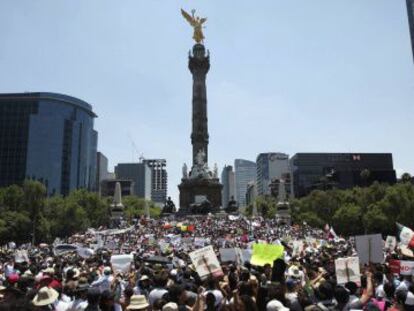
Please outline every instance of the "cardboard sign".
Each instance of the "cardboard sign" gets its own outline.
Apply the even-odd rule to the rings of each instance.
[[[202,279],[206,278],[210,275],[217,277],[224,275],[219,262],[215,254],[212,245],[205,247],[189,253],[189,256],[192,262],[195,267],[197,272]]]
[[[355,236],[356,247],[361,264],[374,263],[381,263],[384,261],[383,248],[383,242],[381,234],[375,234],[371,235]]]
[[[251,264],[254,265],[259,266],[263,266],[268,263],[268,264],[273,265],[273,261],[279,258],[282,258],[284,253],[284,247],[280,245],[266,244],[260,244],[258,243],[253,245],[253,251],[251,259]]]
[[[129,272],[133,259],[133,255],[132,254],[129,254],[125,255],[112,255],[111,258],[111,262],[112,268],[114,272],[120,272],[125,273]]]
[[[359,260],[359,257],[349,257],[347,258],[340,258],[335,260],[335,267],[337,282],[338,284],[343,285],[350,281],[356,283],[359,287],[361,283]]]
[[[387,249],[393,251],[397,245],[397,240],[395,236],[387,236],[385,243],[385,249]]]

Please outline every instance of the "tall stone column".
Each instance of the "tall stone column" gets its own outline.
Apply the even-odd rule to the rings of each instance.
[[[193,167],[196,163],[196,157],[199,152],[203,151],[205,155],[204,158],[204,163],[208,163],[208,146],[209,140],[207,116],[207,109],[206,76],[210,67],[209,56],[205,49],[204,45],[200,44],[195,44],[189,57],[189,70],[191,71],[193,78],[192,116],[192,129],[191,140],[193,148]]]

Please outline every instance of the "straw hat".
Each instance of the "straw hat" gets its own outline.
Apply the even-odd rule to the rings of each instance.
[[[147,308],[149,305],[144,295],[133,295],[130,299],[130,303],[127,307],[127,310],[139,310]]]
[[[59,295],[57,291],[51,288],[47,287],[42,287],[32,301],[33,305],[38,306],[44,306],[49,305],[53,303],[57,300]]]

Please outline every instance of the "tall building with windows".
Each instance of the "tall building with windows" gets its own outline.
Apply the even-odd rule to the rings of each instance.
[[[122,163],[118,164],[115,168],[115,174],[117,179],[128,180],[132,181],[134,190],[133,191],[134,195],[149,200],[151,199],[151,169],[144,161],[139,163]]]
[[[383,183],[394,184],[396,181],[396,173],[393,167],[393,163],[392,154],[388,153],[297,153],[290,160],[293,173],[295,196],[300,197],[307,196],[312,190],[319,189],[324,190],[332,188],[346,189],[358,186],[366,186],[376,181]]]
[[[257,157],[256,161],[257,169],[256,183],[257,187],[257,194],[260,196],[267,195],[271,195],[271,190],[270,185],[272,180],[285,178],[289,175],[290,177],[291,171],[289,161],[289,155],[282,153],[277,153],[274,152],[270,153],[260,153]]]
[[[256,163],[252,161],[241,159],[237,159],[234,161],[235,173],[235,198],[238,203],[240,208],[246,207],[246,193],[249,182],[256,182]]]
[[[149,166],[151,170],[151,200],[160,205],[164,205],[166,201],[167,197],[167,177],[166,164],[167,164],[165,159],[146,159],[142,161]]]
[[[37,180],[45,184],[49,195],[58,194],[66,195],[74,189],[84,188],[92,191],[96,190],[96,155],[98,134],[93,128],[95,115],[90,104],[76,98],[61,94],[41,92],[43,93],[26,93],[0,94],[0,188],[14,184],[20,184],[26,179],[32,179]]]
[[[232,200],[232,197],[235,201],[235,175],[232,166],[229,166],[225,165],[222,172],[221,177],[221,182],[223,186],[222,193],[222,208],[224,209],[228,207],[228,203]]]
[[[97,189],[100,194],[101,192],[101,182],[104,180],[110,179],[109,177],[108,164],[108,160],[106,156],[102,153],[101,152],[97,152],[97,167],[96,178],[96,182],[98,189]]]

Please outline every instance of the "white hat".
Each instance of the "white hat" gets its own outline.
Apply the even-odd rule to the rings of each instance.
[[[149,305],[148,301],[147,300],[144,295],[132,295],[130,299],[130,303],[127,307],[127,310],[140,310],[148,307]]]
[[[266,307],[266,311],[289,311],[289,308],[284,307],[282,303],[279,301],[274,299],[267,303]]]
[[[178,306],[177,304],[173,302],[170,302],[168,303],[162,307],[162,311],[178,311],[179,309],[178,310]]]
[[[149,280],[149,277],[146,275],[142,275],[139,281]]]
[[[44,306],[49,305],[53,303],[57,300],[59,295],[57,291],[51,288],[47,287],[42,287],[32,301],[33,305],[38,306]]]

